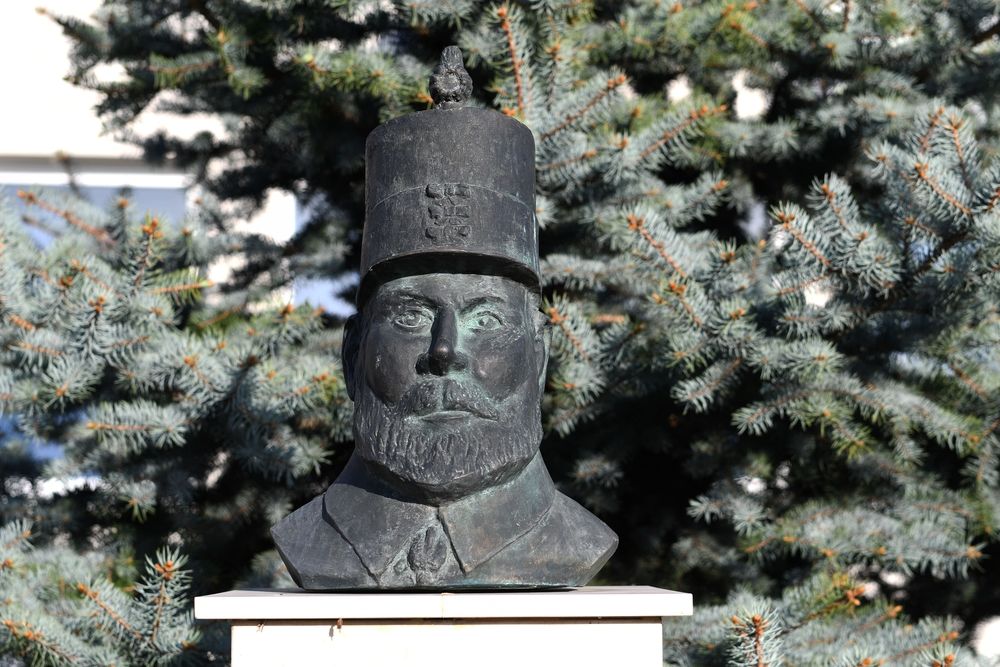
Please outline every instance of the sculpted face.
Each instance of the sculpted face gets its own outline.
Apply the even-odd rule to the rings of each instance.
[[[357,451],[375,472],[400,489],[430,501],[444,501],[504,482],[522,469],[533,457],[541,440],[540,401],[548,349],[543,315],[537,309],[537,297],[521,284],[503,277],[466,274],[425,274],[394,279],[380,287],[349,326],[344,345],[344,365],[355,406],[354,432]]]

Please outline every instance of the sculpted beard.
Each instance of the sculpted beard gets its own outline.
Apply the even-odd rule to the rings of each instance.
[[[437,500],[452,499],[508,480],[527,465],[536,453],[542,437],[540,406],[536,393],[515,391],[508,399],[496,406],[476,387],[449,379],[420,381],[406,392],[397,405],[387,405],[366,386],[360,386],[355,399],[354,434],[358,454],[392,480]],[[421,420],[421,416],[441,410],[465,410],[473,416],[454,421],[434,422]]]

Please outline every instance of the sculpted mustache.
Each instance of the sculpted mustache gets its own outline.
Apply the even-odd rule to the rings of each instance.
[[[422,416],[441,410],[459,410],[468,412],[482,418],[494,420],[498,419],[498,415],[488,398],[477,388],[460,384],[452,380],[441,382],[421,382],[408,389],[400,401],[404,415]]]

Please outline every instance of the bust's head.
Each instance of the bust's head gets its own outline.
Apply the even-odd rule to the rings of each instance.
[[[534,141],[531,131],[518,121],[492,110],[465,106],[472,85],[456,47],[447,48],[429,86],[437,107],[390,120],[376,128],[366,140],[366,209],[362,243],[358,315],[348,324],[343,351],[344,370],[355,406],[354,432],[357,452],[371,470],[407,495],[433,503],[457,498],[509,480],[533,458],[541,439],[540,401],[547,356],[545,321],[537,306],[540,283],[537,222],[534,213]]]
[[[458,273],[426,273],[395,278],[378,286],[349,324],[342,353],[349,393],[355,402],[354,433],[357,452],[372,471],[406,494],[432,503],[453,499],[502,483],[523,469],[536,453],[541,440],[540,403],[548,351],[546,319],[539,310],[537,293],[519,282],[502,276]]]

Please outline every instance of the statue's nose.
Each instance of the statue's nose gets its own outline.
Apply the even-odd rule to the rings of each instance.
[[[464,357],[457,349],[458,338],[457,321],[455,313],[449,309],[443,309],[436,318],[432,330],[432,338],[426,361],[426,370],[439,376],[452,371],[465,369],[466,365]]]

